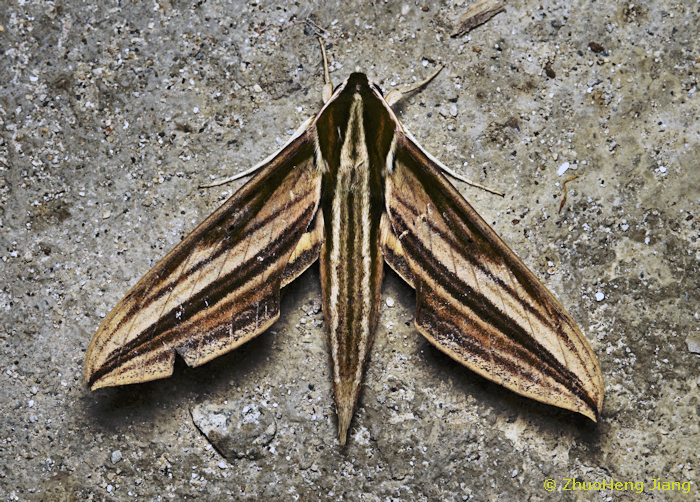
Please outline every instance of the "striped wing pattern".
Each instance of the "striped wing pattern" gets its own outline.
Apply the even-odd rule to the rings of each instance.
[[[134,286],[105,319],[94,336],[86,354],[86,381],[89,389],[149,381],[172,375],[176,351],[191,366],[198,366],[237,347],[266,330],[279,316],[280,290],[321,257],[322,293],[332,364],[340,441],[343,445],[355,409],[377,321],[384,260],[417,291],[416,328],[439,349],[477,373],[524,396],[573,411],[597,420],[603,404],[603,380],[597,357],[575,323],[546,288],[441,174],[441,166],[406,134],[377,87],[364,74],[354,73],[338,88],[321,111],[243,187],[193,231]]]
[[[137,283],[104,320],[92,340],[86,355],[86,382],[91,389],[148,381],[172,375],[176,350],[189,366],[197,366],[237,347],[264,331],[278,318],[280,289],[319,257],[322,236],[314,219],[320,202],[322,176],[314,166],[314,152],[311,134],[307,131],[289,145],[222,206],[202,223]],[[290,271],[284,272],[291,258]]]
[[[602,375],[594,353],[575,323],[551,294],[444,177],[435,163],[410,139],[399,132],[393,170],[388,174],[386,182],[386,207],[391,235],[382,237],[384,253],[388,263],[411,282],[417,293],[416,325],[419,331],[440,350],[481,375],[524,396],[577,412],[596,420],[601,410],[603,395]]]

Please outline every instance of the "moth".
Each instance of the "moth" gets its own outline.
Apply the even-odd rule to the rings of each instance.
[[[87,352],[85,378],[90,389],[150,381],[172,375],[176,352],[192,367],[199,366],[243,344],[268,329],[279,316],[280,290],[318,260],[320,264],[322,306],[330,352],[340,445],[344,445],[357,402],[378,319],[384,262],[416,290],[415,327],[437,348],[480,375],[524,396],[579,413],[596,421],[601,411],[604,390],[601,369],[593,350],[569,314],[442,174],[448,169],[425,151],[401,124],[390,107],[409,90],[395,90],[387,95],[363,73],[353,73],[333,91],[324,51],[324,107],[306,122],[280,152],[263,162],[253,177],[150,270],[111,311],[94,335]]]

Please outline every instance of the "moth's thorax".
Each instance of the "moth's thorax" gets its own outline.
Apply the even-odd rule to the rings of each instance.
[[[338,174],[339,169],[352,166],[376,171],[382,180],[387,162],[387,158],[391,158],[396,126],[392,113],[383,99],[379,88],[362,73],[354,73],[340,85],[331,99],[316,119],[315,123],[316,159],[317,166],[332,177]]]

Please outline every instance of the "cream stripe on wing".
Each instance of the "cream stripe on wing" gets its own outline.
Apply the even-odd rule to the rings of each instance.
[[[320,201],[321,175],[312,168],[311,148],[308,156],[298,149],[290,154],[290,165],[268,184],[256,182],[261,192],[242,189],[206,220],[144,277],[107,317],[94,337],[86,357],[86,380],[92,388],[151,380],[171,374],[175,351],[179,352],[189,365],[199,365],[241,343],[239,339],[252,337],[266,327],[278,313],[279,287],[287,261],[317,210]],[[275,224],[281,206],[286,208],[283,216],[287,226],[283,229]],[[259,175],[258,180],[270,179],[275,172]],[[302,138],[295,146],[303,147],[312,145]],[[261,287],[259,277],[264,277],[268,283]],[[258,288],[248,294],[247,289],[257,284]],[[226,327],[225,340],[221,339],[222,327]],[[260,306],[257,323],[254,308]],[[226,308],[226,318],[221,316]]]
[[[521,393],[549,403],[577,411],[595,419],[602,400],[602,386],[599,368],[594,354],[570,318],[533,275],[431,165],[429,159],[416,160],[420,153],[410,149],[405,138],[398,145],[394,171],[387,179],[387,213],[395,232],[400,238],[403,254],[412,271],[418,294],[416,323],[424,334],[440,348],[468,366],[476,365],[491,379]]]

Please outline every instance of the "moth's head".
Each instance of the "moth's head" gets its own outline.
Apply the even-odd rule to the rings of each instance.
[[[380,86],[373,82],[366,74],[358,72],[353,72],[348,78],[344,86],[345,89],[360,93],[368,88],[375,90],[382,98],[384,95],[383,91]]]
[[[365,73],[354,72],[348,77],[347,82],[347,86],[345,87],[351,88],[355,87],[358,91],[360,87],[369,86],[371,85],[371,82]]]

